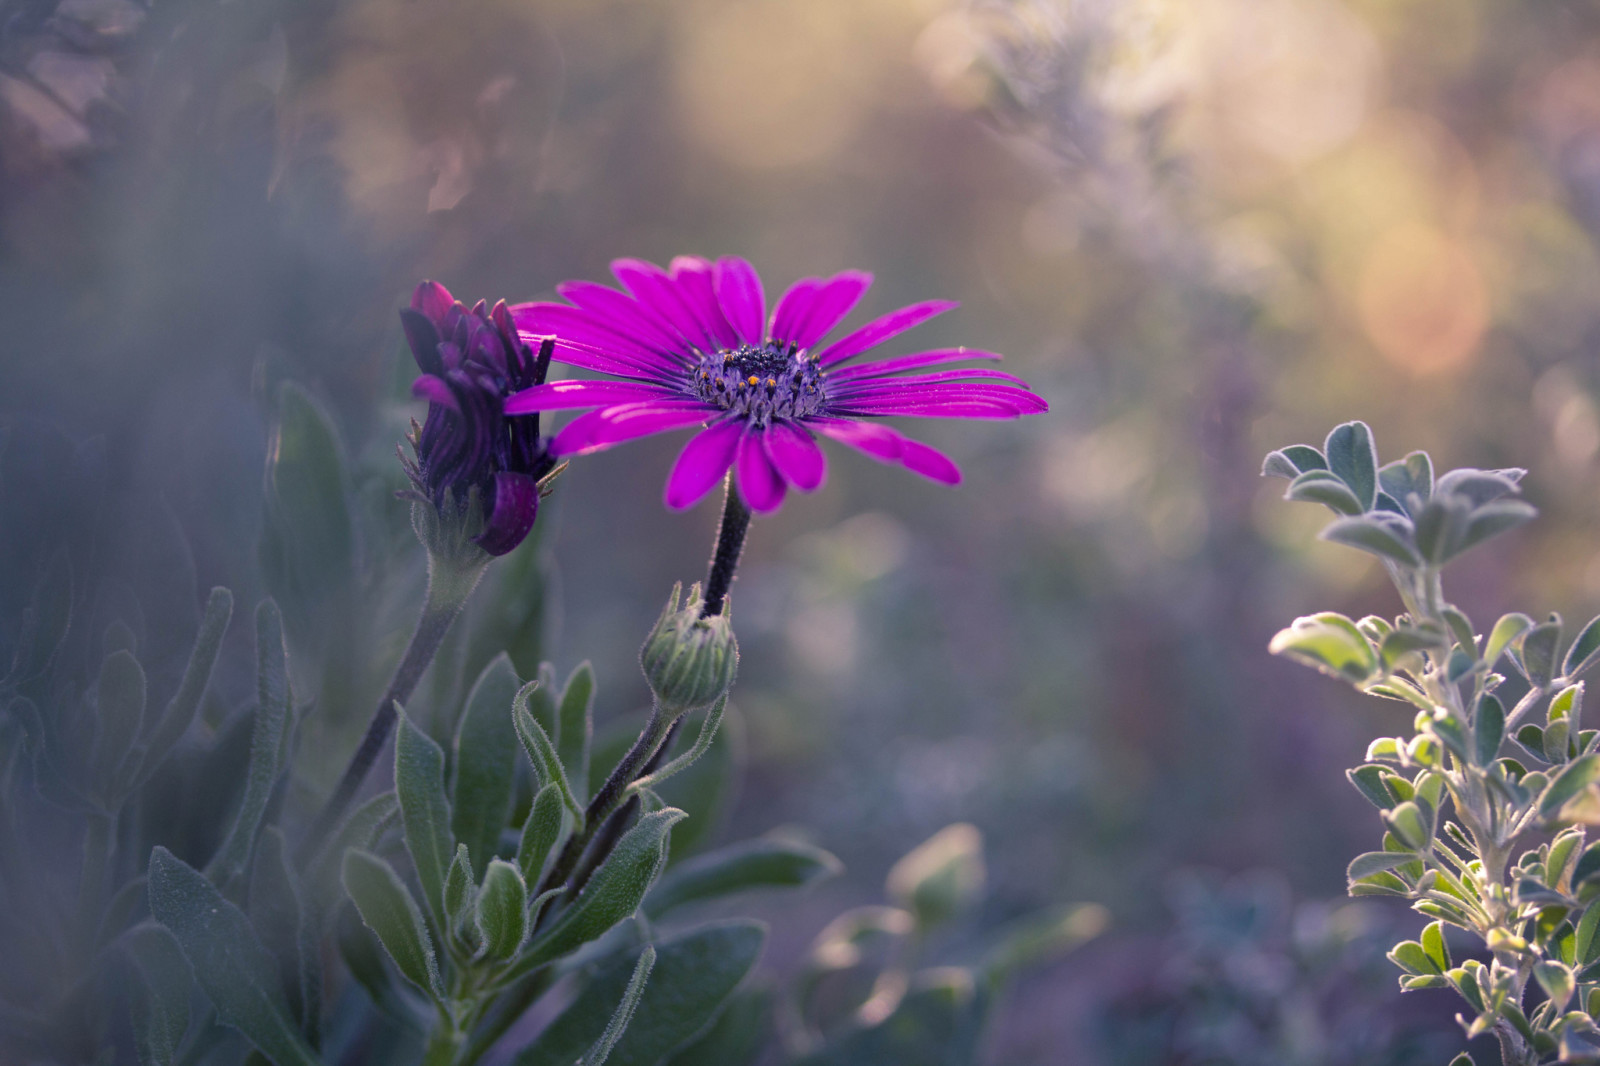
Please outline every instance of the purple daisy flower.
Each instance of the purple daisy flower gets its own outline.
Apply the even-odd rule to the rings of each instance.
[[[734,468],[740,496],[754,512],[777,511],[790,487],[806,493],[821,487],[827,466],[818,435],[945,484],[958,484],[961,476],[954,462],[940,452],[872,419],[888,416],[1007,419],[1048,409],[1021,379],[994,369],[964,368],[914,374],[907,372],[958,361],[1001,358],[995,353],[951,347],[845,366],[900,333],[958,305],[949,301],[925,301],[881,317],[828,345],[821,340],[848,315],[872,283],[871,275],[857,271],[801,280],[787,290],[767,320],[764,289],[753,267],[741,258],[678,257],[667,270],[642,260],[620,259],[611,265],[625,292],[587,281],[566,281],[557,290],[569,303],[535,302],[510,309],[523,338],[555,335],[557,360],[624,380],[564,380],[521,390],[504,404],[507,415],[594,407],[569,423],[550,441],[552,455],[574,455],[600,450],[638,437],[694,426],[705,426],[683,449],[666,483],[665,504],[678,511],[695,505]]]
[[[416,461],[402,459],[417,493],[441,509],[450,497],[459,506],[473,488],[479,492],[484,514],[484,530],[472,539],[489,555],[505,555],[522,541],[535,523],[540,496],[540,481],[556,464],[540,434],[538,419],[507,418],[503,405],[507,396],[535,388],[544,381],[553,349],[549,338],[536,338],[538,355],[522,338],[504,301],[489,311],[481,300],[470,311],[437,282],[425,281],[416,289],[409,308],[401,311],[405,332],[421,374],[412,385],[413,394],[430,402],[426,420],[411,433]]]

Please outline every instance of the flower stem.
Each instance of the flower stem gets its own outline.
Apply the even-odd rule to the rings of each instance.
[[[717,540],[708,575],[701,618],[721,615],[738,564],[752,515],[741,498],[730,472],[725,484],[725,503]]]
[[[488,555],[462,562],[438,559],[430,554],[428,583],[422,611],[409,644],[370,721],[366,732],[334,791],[318,814],[297,853],[302,864],[312,858],[347,810],[382,750],[397,719],[396,704],[406,704],[486,569]]]
[[[676,723],[667,720],[658,706],[653,707],[650,718],[632,746],[615,767],[597,792],[585,811],[584,830],[570,837],[549,872],[539,885],[537,892],[545,892],[564,883],[606,819],[612,814],[635,777],[652,769],[647,763],[663,746],[663,738],[672,733],[671,726]]]

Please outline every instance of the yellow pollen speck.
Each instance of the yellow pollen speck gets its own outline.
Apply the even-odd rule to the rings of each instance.
[[[755,375],[751,375],[748,379],[748,384],[753,386],[759,384],[759,378]]]
[[[776,380],[772,377],[767,377],[766,384],[770,387],[776,385]]]

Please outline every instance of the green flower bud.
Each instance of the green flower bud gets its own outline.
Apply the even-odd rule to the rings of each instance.
[[[641,650],[639,662],[664,714],[672,718],[712,704],[730,689],[738,666],[738,647],[726,611],[717,616],[701,617],[701,585],[693,584],[681,608],[679,604],[682,585],[676,584],[664,610]]]

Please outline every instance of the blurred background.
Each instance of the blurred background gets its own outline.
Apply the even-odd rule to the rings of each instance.
[[[1444,466],[1524,466],[1541,521],[1446,575],[1447,593],[1484,627],[1502,610],[1559,611],[1580,623],[1600,606],[1600,408],[1600,5],[1571,0],[690,0],[669,4],[606,0],[0,0],[0,410],[9,428],[0,547],[19,576],[74,537],[108,574],[148,574],[139,529],[182,530],[196,587],[225,584],[247,605],[262,595],[262,482],[276,387],[293,380],[333,419],[355,495],[374,516],[354,546],[369,575],[397,557],[414,579],[388,588],[385,655],[396,654],[414,615],[416,565],[392,453],[416,407],[396,312],[423,276],[466,298],[543,299],[564,278],[604,278],[613,257],[740,254],[757,264],[773,296],[798,276],[862,267],[879,278],[856,320],[930,297],[963,301],[899,350],[965,344],[998,350],[1053,406],[1038,419],[904,427],[955,456],[968,480],[954,491],[842,454],[825,490],[755,524],[732,603],[744,655],[737,693],[744,776],[718,837],[795,827],[845,860],[845,877],[775,912],[769,963],[781,969],[843,905],[876,901],[893,859],[950,821],[975,823],[987,841],[990,923],[1056,900],[1109,904],[1114,929],[1075,957],[1025,977],[990,1032],[994,1063],[1380,1062],[1339,1044],[1358,1030],[1388,1048],[1461,1047],[1445,992],[1398,998],[1377,948],[1374,982],[1336,980],[1295,952],[1328,923],[1407,925],[1401,906],[1334,911],[1348,857],[1376,845],[1377,821],[1340,772],[1407,717],[1265,654],[1273,631],[1311,610],[1395,614],[1400,606],[1367,556],[1312,540],[1324,517],[1256,477],[1263,452],[1357,417],[1373,425],[1384,460],[1424,447]],[[633,657],[673,581],[700,578],[717,519],[715,502],[676,516],[658,502],[678,442],[649,441],[574,462],[522,554],[552,561],[540,653],[563,671],[589,657],[601,677],[600,715],[620,720],[648,698]],[[326,788],[363,718],[327,710],[301,731],[311,788]],[[1248,959],[1216,961],[1198,899],[1269,917]],[[1220,965],[1243,1007],[1189,987]],[[248,633],[235,626],[237,670],[219,683],[248,689]],[[513,559],[490,573],[504,584],[537,568]]]

